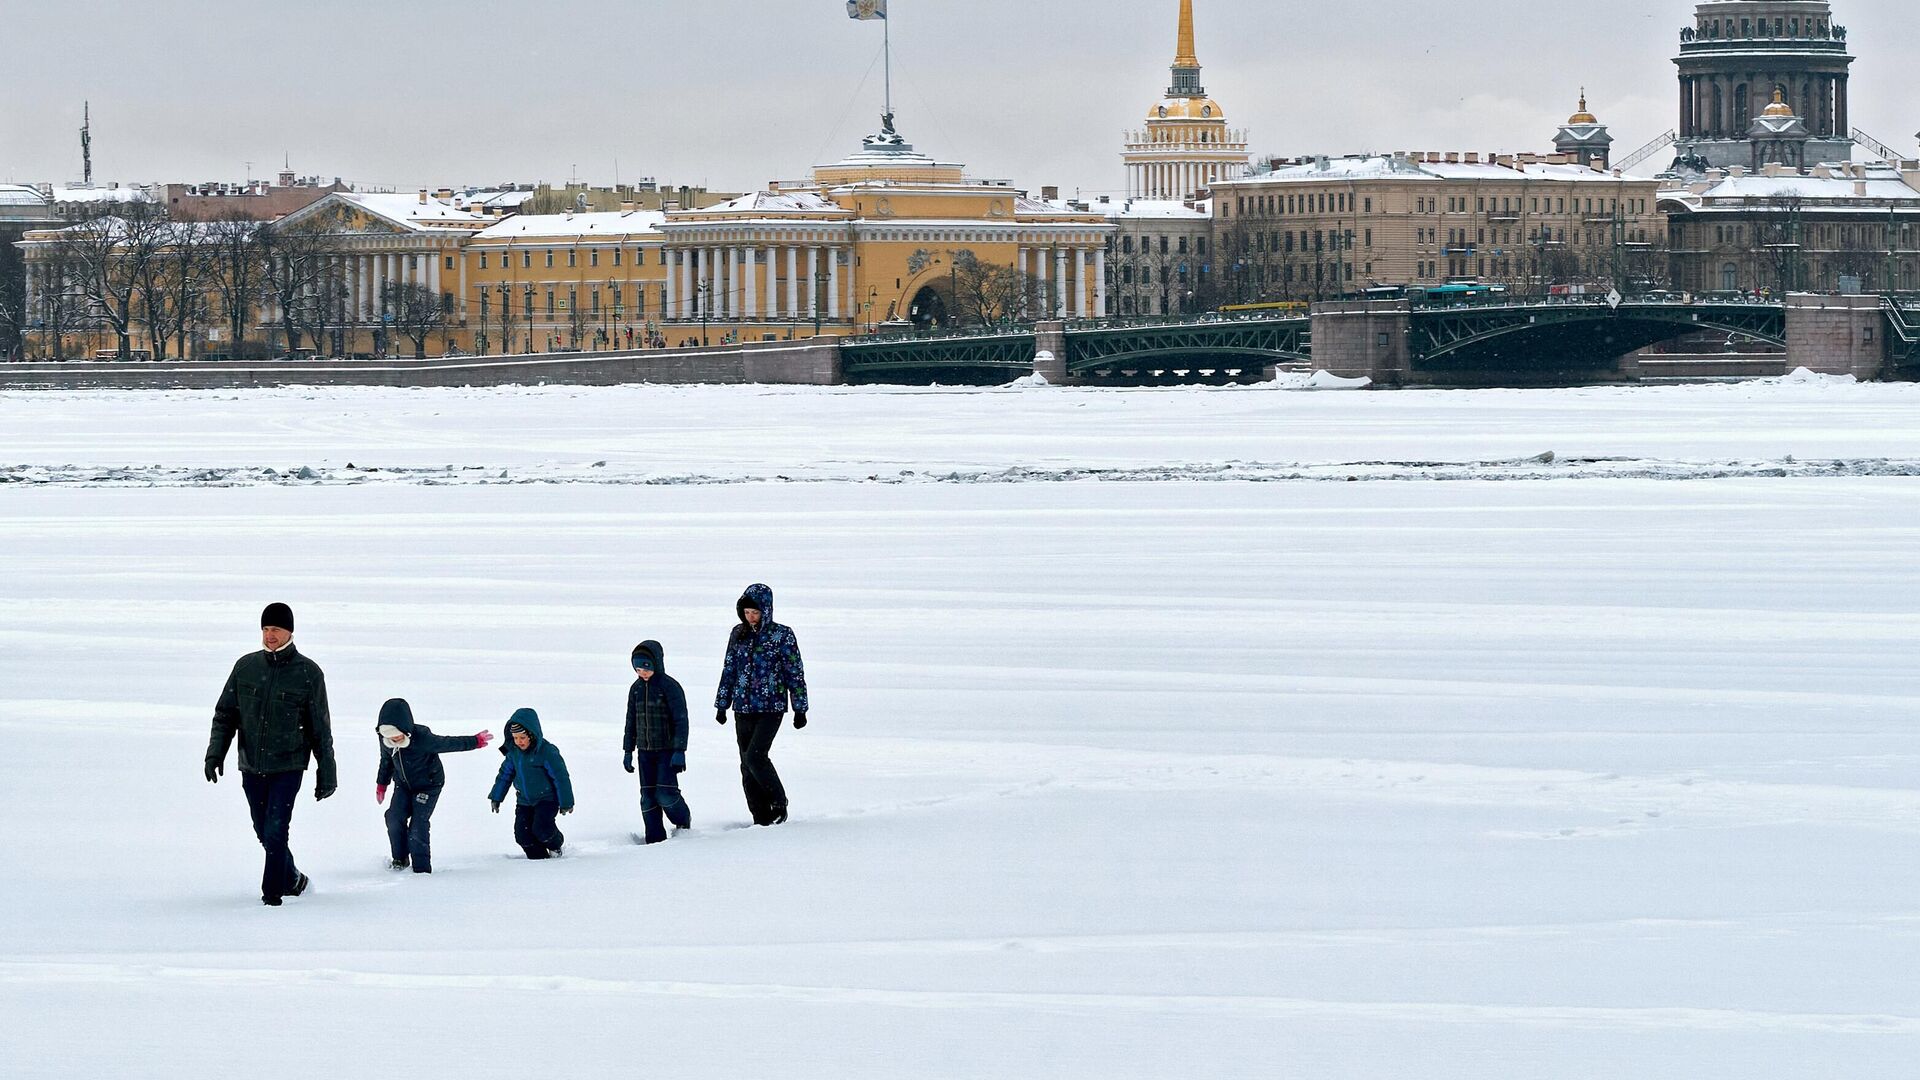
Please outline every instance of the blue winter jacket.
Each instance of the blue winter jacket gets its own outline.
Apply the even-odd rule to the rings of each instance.
[[[790,705],[795,713],[808,712],[808,696],[802,659],[796,636],[790,627],[774,622],[772,589],[763,584],[753,584],[743,594],[735,605],[739,621],[732,629],[715,702],[715,709],[731,708],[741,713],[786,713]],[[761,621],[757,630],[748,626],[744,614],[750,606],[761,612]]]
[[[519,749],[510,735],[502,741],[501,752],[504,759],[489,797],[492,802],[503,801],[510,785],[514,789],[520,804],[532,805],[547,801],[557,801],[561,810],[571,810],[574,805],[574,795],[564,760],[558,748],[543,738],[538,717],[534,709],[522,708],[513,713],[509,723],[523,726],[531,736],[529,747],[525,752]]]

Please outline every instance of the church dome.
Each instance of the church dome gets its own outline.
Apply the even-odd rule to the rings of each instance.
[[[1568,126],[1577,125],[1591,125],[1600,122],[1589,110],[1586,96],[1583,90],[1579,100],[1578,110],[1567,121]]]
[[[1225,120],[1224,110],[1211,98],[1191,98],[1177,97],[1166,99],[1150,110],[1147,117],[1149,122],[1164,120]]]
[[[1785,102],[1783,92],[1777,86],[1774,91],[1772,103],[1765,108],[1761,114],[1764,117],[1791,117],[1795,116],[1793,108]]]

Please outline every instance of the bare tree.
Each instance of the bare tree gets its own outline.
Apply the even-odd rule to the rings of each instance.
[[[424,286],[417,284],[389,283],[381,292],[387,312],[392,316],[392,326],[394,331],[414,341],[416,359],[426,359],[426,344],[433,334],[448,323],[449,309],[444,299]]]
[[[568,348],[575,350],[580,349],[590,321],[588,313],[580,304],[577,290],[572,290],[566,306],[567,324],[570,334]]]
[[[962,249],[953,255],[954,312],[961,319],[985,326],[1004,322],[1016,316],[1032,285],[1031,276],[1013,267],[983,262],[970,250]]]
[[[208,292],[213,261],[204,226],[193,222],[175,222],[163,231],[162,241],[141,268],[138,289],[138,309],[155,359],[166,358],[170,344],[177,342],[181,358],[186,358],[190,334],[206,322]]]
[[[316,228],[296,225],[285,229],[268,228],[261,232],[261,266],[263,290],[270,300],[284,336],[287,351],[291,353],[300,347],[303,319],[312,322],[308,299],[318,286],[325,263],[326,235]]]
[[[1783,294],[1804,288],[1807,284],[1803,270],[1805,241],[1804,218],[1805,197],[1799,192],[1790,190],[1766,199],[1766,211],[1757,216],[1754,225],[1755,248],[1762,271],[1768,276],[1765,282]]]
[[[26,285],[26,265],[23,255],[8,236],[0,234],[0,359],[13,360],[22,356],[25,339],[29,326]]]
[[[75,285],[89,306],[89,314],[109,328],[116,338],[116,354],[122,362],[132,358],[132,334],[142,282],[148,279],[170,227],[157,205],[134,201],[91,212],[58,234],[62,256],[72,264]]]
[[[267,244],[260,222],[238,214],[211,222],[204,226],[209,260],[209,282],[213,293],[218,297],[220,310],[230,342],[229,352],[237,356],[245,351],[247,337],[266,275],[265,261]]]
[[[1886,275],[1888,268],[1888,254],[1886,245],[1873,243],[1876,226],[1850,223],[1824,226],[1836,233],[1834,240],[1825,246],[1826,271],[1833,277],[1832,285],[1837,288],[1842,278],[1856,279],[1862,292],[1869,293],[1875,291],[1876,279]],[[1889,280],[1884,287],[1890,291],[1895,284]]]

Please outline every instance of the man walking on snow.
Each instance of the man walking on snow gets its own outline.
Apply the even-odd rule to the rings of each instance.
[[[333,795],[337,782],[325,683],[321,669],[292,645],[294,618],[287,604],[268,604],[261,617],[262,650],[242,657],[235,665],[216,705],[204,767],[205,780],[215,784],[223,773],[226,754],[237,734],[239,743],[238,761],[256,835],[266,854],[261,886],[263,904],[280,907],[284,895],[300,896],[308,886],[308,878],[298,870],[289,846],[291,813],[310,759],[317,763],[316,801]]]
[[[749,586],[735,604],[738,622],[732,629],[715,702],[717,722],[726,724],[728,707],[734,708],[744,794],[755,824],[764,826],[784,823],[788,816],[788,797],[768,754],[791,702],[796,730],[807,726],[808,697],[801,654],[792,628],[774,622],[772,589],[762,583]]]

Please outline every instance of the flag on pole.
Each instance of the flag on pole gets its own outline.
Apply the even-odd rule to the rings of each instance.
[[[856,20],[887,19],[887,0],[848,0],[846,5],[849,17]]]

